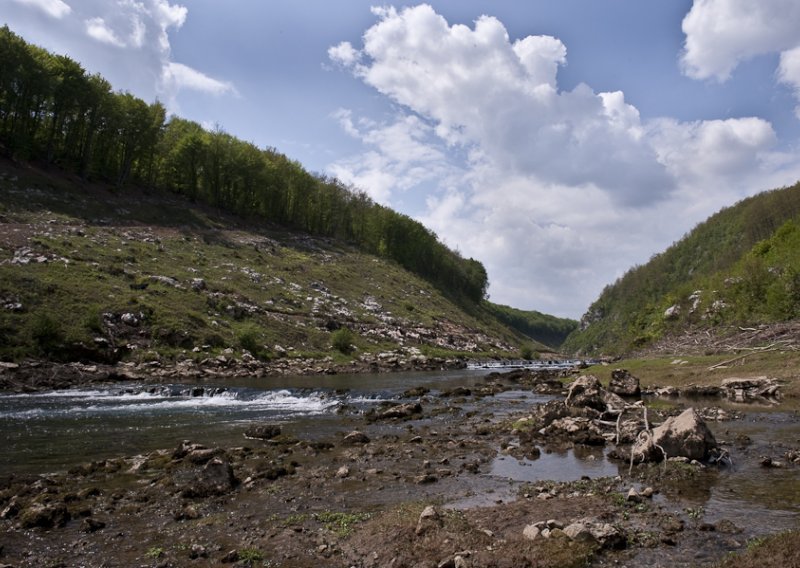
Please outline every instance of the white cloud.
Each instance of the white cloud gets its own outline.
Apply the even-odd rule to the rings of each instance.
[[[25,10],[15,10],[19,15],[10,14],[6,19],[12,25],[17,21],[22,22],[26,39],[61,53],[67,52],[93,72],[99,72],[111,82],[115,89],[129,91],[149,101],[157,97],[164,101],[171,112],[178,112],[179,95],[184,90],[213,94],[237,94],[234,86],[223,79],[212,77],[198,69],[174,60],[170,43],[170,34],[182,27],[188,16],[188,9],[183,5],[167,0],[81,0],[70,7],[61,0],[14,0],[18,5],[35,8],[61,20],[45,31],[38,27],[25,27]]]
[[[379,201],[390,203],[416,182],[420,165],[429,175],[421,182],[438,185],[420,219],[450,244],[487,265],[494,301],[576,317],[595,299],[600,290],[633,264],[640,263],[720,207],[756,190],[796,180],[798,156],[775,153],[776,135],[770,123],[758,118],[687,122],[670,119],[644,121],[622,92],[595,92],[585,84],[567,92],[558,88],[557,70],[567,63],[567,49],[560,40],[547,36],[532,36],[513,41],[500,21],[483,15],[472,27],[450,24],[428,5],[400,10],[390,8],[374,9],[379,21],[365,32],[362,49],[340,43],[328,56],[395,103],[399,115],[390,125],[357,119],[348,110],[337,113],[343,129],[363,142],[365,153],[332,165],[334,174],[373,194]],[[786,77],[796,77],[792,60],[786,64]]]
[[[389,202],[393,191],[407,190],[433,180],[441,182],[454,172],[447,162],[445,153],[433,138],[432,128],[414,115],[398,117],[394,122],[380,124],[369,120],[354,121],[350,111],[339,110],[334,115],[345,132],[374,149],[364,154],[337,161],[327,168],[330,173],[345,183],[363,189],[377,202],[385,204]]]
[[[682,25],[686,38],[682,60],[684,71],[690,77],[700,79],[714,78],[725,81],[739,63],[759,55],[778,52],[800,46],[800,3],[794,0],[696,0]]]
[[[20,4],[33,7],[41,11],[51,17],[57,19],[63,18],[70,14],[72,10],[70,6],[61,0],[13,0]]]
[[[164,88],[178,90],[184,88],[209,93],[215,95],[220,95],[229,93],[236,94],[237,92],[235,88],[231,83],[217,80],[210,77],[192,68],[182,64],[174,62],[167,62],[163,65],[161,81]]]
[[[534,175],[551,183],[570,185],[592,183],[604,188],[619,203],[645,203],[662,198],[673,189],[672,181],[651,147],[641,143],[641,127],[637,110],[625,103],[622,93],[595,93],[584,84],[569,92],[559,92],[556,87],[557,68],[566,62],[566,48],[560,40],[547,36],[533,36],[511,43],[505,27],[497,19],[482,15],[471,29],[462,25],[451,26],[428,5],[397,11],[390,9],[377,12],[384,18],[365,33],[362,52],[340,46],[331,55],[340,63],[348,63],[356,75],[388,97],[435,124],[435,132],[449,144],[479,147],[482,158],[499,164],[516,174]]]
[[[118,38],[114,31],[107,26],[103,18],[95,17],[86,21],[86,33],[92,38],[102,43],[118,47],[125,47],[125,42]]]

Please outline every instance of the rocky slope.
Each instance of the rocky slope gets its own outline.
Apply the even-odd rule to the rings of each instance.
[[[529,339],[502,325],[484,307],[460,305],[423,280],[385,259],[364,254],[344,244],[232,217],[168,194],[127,188],[123,191],[3,161],[0,170],[0,359],[9,362],[32,358],[105,365],[122,361],[138,367],[179,361],[187,373],[242,372],[330,372],[376,368],[435,368],[457,364],[457,358],[515,354]]]

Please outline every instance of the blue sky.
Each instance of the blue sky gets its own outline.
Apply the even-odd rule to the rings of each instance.
[[[647,261],[712,213],[758,191],[795,183],[800,177],[800,4],[793,0],[671,0],[665,3],[630,0],[433,1],[426,4],[315,0],[0,0],[0,20],[27,40],[76,59],[89,71],[102,73],[116,87],[148,100],[161,99],[170,111],[260,145],[277,148],[312,171],[333,175],[369,193],[374,199],[421,220],[451,246],[486,264],[493,301],[578,318],[604,287],[635,264]]]

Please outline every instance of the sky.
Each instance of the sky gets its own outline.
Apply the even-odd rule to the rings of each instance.
[[[107,78],[117,90],[165,103],[169,112],[288,155],[313,172],[333,176],[429,226],[448,246],[482,262],[489,273],[491,301],[578,319],[601,292],[634,265],[643,264],[716,211],[761,191],[794,184],[800,177],[800,2],[793,0],[673,0],[655,3],[638,0],[456,0],[386,4],[357,0],[0,0],[0,21],[29,42],[70,57]]]

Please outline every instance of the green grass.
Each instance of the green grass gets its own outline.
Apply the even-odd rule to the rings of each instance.
[[[726,378],[765,376],[783,381],[783,395],[791,397],[800,397],[800,379],[796,370],[800,367],[800,353],[793,351],[775,352],[754,352],[729,364],[716,368],[711,367],[736,358],[737,354],[679,357],[675,356],[643,359],[625,359],[614,362],[613,365],[596,365],[583,370],[582,373],[596,375],[605,385],[609,381],[613,370],[619,368],[626,369],[639,378],[643,387],[675,386],[680,388],[692,384],[701,386],[718,385]]]

